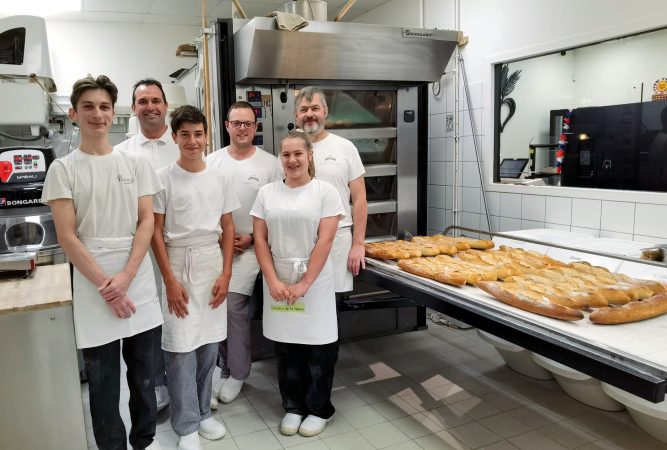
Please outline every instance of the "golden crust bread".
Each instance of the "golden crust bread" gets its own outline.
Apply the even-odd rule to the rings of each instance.
[[[581,320],[584,316],[581,311],[571,308],[555,304],[545,298],[535,298],[519,291],[513,292],[504,288],[505,283],[485,281],[480,281],[476,285],[481,289],[500,301],[523,310],[553,318],[562,320],[571,321]]]
[[[595,311],[589,315],[589,320],[597,324],[617,324],[628,323],[647,319],[667,313],[667,293],[662,292],[647,299],[630,302],[622,306],[603,308]]]

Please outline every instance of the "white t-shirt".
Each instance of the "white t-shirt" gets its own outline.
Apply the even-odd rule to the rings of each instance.
[[[174,162],[158,171],[158,176],[166,188],[154,196],[153,209],[155,213],[165,214],[164,231],[165,244],[176,241],[192,244],[212,242],[217,242],[222,230],[220,220],[222,215],[238,209],[240,205],[230,185],[220,169],[207,166],[203,171],[194,173],[186,171]]]
[[[326,138],[313,144],[313,148],[316,177],[331,184],[336,188],[340,195],[345,213],[344,217],[339,221],[339,228],[353,225],[350,201],[350,192],[349,183],[363,175],[365,171],[358,151],[352,142],[339,136],[329,133]]]
[[[306,185],[294,188],[288,187],[282,180],[263,186],[259,192],[250,214],[266,221],[268,232],[268,242],[274,258],[309,258],[318,238],[317,234],[321,218],[342,215],[343,209],[339,195],[333,186],[319,179],[315,178]]]
[[[147,158],[156,171],[179,159],[180,153],[178,146],[173,140],[171,127],[167,125],[167,129],[163,135],[156,139],[150,139],[144,136],[141,130],[135,135],[115,146],[113,149],[139,154]]]
[[[314,179],[307,184],[296,188],[290,188],[281,181],[269,184],[261,188],[251,211],[251,215],[265,220],[268,231],[268,242],[271,249],[274,266],[279,279],[288,284],[296,282],[303,271],[303,263],[307,266],[309,258],[318,238],[318,230],[321,219],[327,217],[342,216],[344,210],[339,194],[333,186],[321,180]],[[275,302],[270,296],[265,279],[264,284],[263,327],[264,336],[275,341],[313,345],[320,345],[333,342],[338,338],[337,329],[334,279],[331,258],[328,258],[321,272],[304,297],[299,298],[292,308],[284,302]]]
[[[277,158],[258,147],[252,156],[243,160],[237,160],[229,154],[229,147],[225,147],[208,155],[205,160],[209,166],[222,169],[224,176],[233,178],[232,184],[241,206],[233,212],[233,217],[236,234],[248,234],[252,233],[253,228],[250,210],[256,198],[259,189],[266,184],[282,179]]]
[[[137,198],[143,196],[152,195],[162,190],[163,186],[148,161],[136,155],[115,151],[105,155],[91,155],[76,149],[71,153],[54,161],[50,167],[45,180],[41,200],[44,204],[59,198],[68,198],[74,200],[77,236],[81,238],[116,238],[133,236],[136,230],[138,218]]]

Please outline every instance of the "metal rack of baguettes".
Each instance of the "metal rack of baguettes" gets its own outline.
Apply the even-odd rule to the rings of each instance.
[[[475,286],[502,303],[532,313],[556,319],[575,322],[585,320],[601,325],[616,325],[646,320],[667,313],[667,285],[655,280],[633,278],[581,260],[566,263],[536,251],[512,245],[496,245],[495,241],[446,235],[451,231],[458,230],[477,236],[483,234],[529,245],[551,247],[598,257],[617,259],[667,269],[665,264],[631,257],[545,242],[509,234],[488,232],[461,227],[453,226],[447,228],[442,235],[412,237],[409,241],[385,241],[366,244],[366,255],[371,258],[395,261],[400,270],[452,286]],[[593,407],[610,411],[618,411],[626,408],[638,425],[649,434],[667,443],[667,402],[653,403],[583,373],[486,332],[478,330],[480,337],[495,346],[509,367],[522,374],[537,379],[555,379],[570,396]]]

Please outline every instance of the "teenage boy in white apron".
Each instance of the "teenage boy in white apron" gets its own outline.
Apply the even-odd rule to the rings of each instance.
[[[179,437],[178,450],[201,450],[199,435],[210,440],[221,439],[226,432],[224,425],[212,417],[210,407],[212,378],[217,354],[218,343],[226,338],[227,326],[226,298],[231,277],[234,240],[234,228],[231,212],[240,206],[232,190],[219,169],[208,167],[202,157],[206,146],[207,123],[200,110],[192,106],[181,106],[172,113],[171,124],[174,140],[179,146],[180,158],[157,172],[166,189],[154,198],[155,226],[152,247],[166,287],[166,300],[163,304],[162,348],[165,352],[165,358],[172,428]],[[224,261],[220,251],[219,238],[222,230]]]
[[[266,337],[275,341],[279,386],[285,413],[280,425],[281,434],[290,435],[315,436],[323,430],[335,411],[330,399],[335,365],[338,355],[338,338],[333,264],[330,255],[339,220],[344,211],[339,194],[332,185],[314,178],[313,154],[308,136],[301,132],[290,131],[281,143],[280,159],[286,179],[262,186],[250,214],[254,217],[255,251],[262,271],[264,284],[263,332]]]
[[[220,380],[213,380],[213,393],[210,406],[216,410],[218,397],[223,403],[231,403],[239,394],[251,368],[251,333],[249,311],[249,298],[253,292],[259,269],[253,246],[252,219],[249,213],[261,186],[281,178],[277,158],[252,144],[256,128],[256,115],[252,105],[246,102],[236,102],[230,106],[225,124],[230,137],[231,144],[207,156],[206,161],[209,166],[219,168],[232,178],[241,207],[232,213],[236,233],[232,275],[227,301],[227,339],[219,344],[218,365],[221,369]]]
[[[162,319],[151,263],[147,253],[153,230],[152,195],[163,189],[147,159],[114,151],[108,140],[108,132],[112,124],[117,93],[116,86],[104,75],[95,78],[89,77],[76,81],[71,94],[70,118],[80,127],[81,142],[79,148],[51,165],[44,184],[42,202],[50,204],[60,245],[74,266],[73,283],[73,308],[77,347],[82,349],[89,386],[90,407],[94,435],[98,449],[126,449],[127,436],[119,410],[121,339],[123,358],[127,366],[127,380],[130,393],[129,405],[131,422],[129,441],[134,449],[159,448],[154,439],[157,413],[153,379],[153,341]]]

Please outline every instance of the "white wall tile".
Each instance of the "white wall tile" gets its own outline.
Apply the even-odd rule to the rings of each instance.
[[[427,213],[427,228],[432,229],[444,229],[445,225],[445,210],[438,208],[428,208]]]
[[[443,162],[439,162],[429,162],[429,169],[428,184],[439,185],[443,185],[447,184],[446,173],[447,167],[447,163]]]
[[[600,230],[600,234],[599,237],[602,238],[610,238],[617,239],[633,241],[633,235],[630,233],[623,233],[605,230]]]
[[[500,228],[500,217],[491,215],[488,216],[488,222],[486,216],[482,214],[480,217],[480,230],[487,231],[498,232]],[[489,221],[492,229],[489,230]]]
[[[572,221],[571,225],[574,227],[581,227],[599,230],[600,226],[601,202],[600,200],[594,200],[573,198],[572,203]]]
[[[429,138],[437,138],[446,136],[445,129],[445,114],[433,114],[429,116]]]
[[[540,221],[525,220],[521,220],[521,228],[522,230],[533,229],[544,229],[545,227],[545,223]]]
[[[547,221],[544,228],[549,229],[551,229],[565,231],[569,232],[570,230],[570,226],[568,225],[557,224],[553,223],[548,223]]]
[[[500,196],[500,216],[503,217],[514,218],[521,219],[521,194],[501,193]],[[519,228],[515,228],[518,230]]]
[[[448,162],[454,161],[454,146],[455,142],[453,137],[448,137],[446,138],[445,139],[445,161],[450,161]]]
[[[581,227],[571,226],[570,232],[574,233],[578,233],[591,235],[595,237],[599,237],[600,235],[600,230],[591,228]]]
[[[475,162],[477,161],[474,144],[473,136],[466,136],[460,139],[462,152],[461,159],[462,161],[466,161]],[[482,150],[480,147],[480,151]]]
[[[569,226],[571,224],[572,206],[572,198],[556,197],[546,197],[545,221],[551,223],[565,225]]]
[[[445,186],[433,185],[428,185],[427,202],[427,207],[445,208],[446,188]]]
[[[445,210],[445,228],[450,226],[454,224],[453,221],[453,214],[451,210]]]
[[[454,74],[450,74],[441,78],[441,89],[443,89],[445,93],[445,104],[446,102],[445,111],[448,113],[453,113],[455,109],[455,102],[454,87],[455,79]]]
[[[453,204],[454,200],[453,195],[454,190],[453,186],[446,186],[445,197],[445,208],[451,210],[453,209]],[[459,204],[460,204],[462,196],[460,188],[457,192]]]
[[[525,220],[544,222],[545,220],[545,208],[546,202],[544,196],[534,195],[522,195],[522,204],[521,217]]]
[[[469,83],[468,85],[470,96],[470,100],[471,106],[468,105],[466,96],[465,87],[462,82],[460,89],[460,95],[461,103],[464,109],[478,109],[483,108],[482,99],[482,90],[483,88],[481,80],[477,82]]]
[[[601,229],[611,231],[632,234],[634,226],[635,204],[626,202],[602,201],[601,212]]]
[[[429,140],[429,161],[447,161],[446,156],[446,138],[434,138]]]
[[[429,114],[446,113],[446,95],[445,90],[441,83],[439,95],[434,95],[433,90],[433,83],[428,85],[429,95]]]
[[[470,120],[470,114],[466,111],[462,111],[460,117],[461,123],[459,124],[460,136],[472,136],[472,126]],[[475,121],[476,131],[475,135],[482,135],[482,127],[483,109],[474,109],[472,114]]]
[[[480,204],[481,188],[472,188],[464,187],[460,190],[462,191],[461,211],[480,214]]]
[[[667,238],[667,205],[640,204],[636,204],[635,222],[634,229],[634,234],[645,236],[651,236],[663,238]]]
[[[480,225],[480,214],[471,213],[465,212],[461,212],[461,226],[473,229],[478,230]]]
[[[486,195],[488,214],[494,216],[500,216],[500,192],[487,192]]]
[[[476,162],[461,162],[462,170],[462,178],[461,180],[462,186],[471,187],[479,187],[481,186],[478,166]]]
[[[642,242],[650,244],[664,244],[665,242],[665,238],[650,236],[646,236],[635,234],[632,239],[634,241]]]
[[[515,231],[521,229],[521,220],[519,219],[503,217],[499,217],[499,232],[510,231]]]

